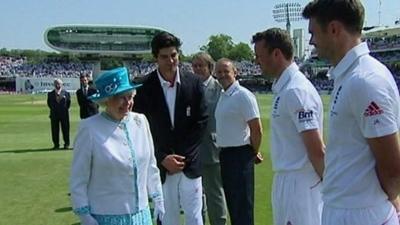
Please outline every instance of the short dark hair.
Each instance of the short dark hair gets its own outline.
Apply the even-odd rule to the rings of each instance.
[[[307,4],[302,13],[303,17],[307,19],[314,17],[321,26],[324,31],[327,24],[332,21],[335,20],[339,21],[344,24],[347,31],[353,33],[361,34],[363,26],[365,14],[364,8],[360,0],[314,0]]]
[[[89,74],[83,73],[81,74],[80,75],[80,79],[84,78],[88,78],[91,76]]]
[[[252,36],[252,43],[254,44],[259,41],[264,40],[269,53],[270,53],[275,49],[279,49],[285,57],[288,60],[293,59],[294,49],[291,37],[287,31],[279,28],[272,28],[261,32],[259,32]]]
[[[151,42],[151,47],[153,56],[156,58],[158,55],[160,49],[165,48],[172,47],[176,47],[178,53],[182,44],[179,38],[178,38],[172,34],[167,32],[160,32],[154,36]]]

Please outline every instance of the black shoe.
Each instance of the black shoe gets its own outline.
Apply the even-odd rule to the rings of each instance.
[[[59,148],[59,146],[53,146],[52,150],[58,150]]]
[[[67,150],[69,149],[69,145],[64,145],[64,149]]]

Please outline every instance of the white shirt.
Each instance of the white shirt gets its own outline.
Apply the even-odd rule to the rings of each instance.
[[[323,108],[321,99],[315,88],[311,83],[299,70],[297,64],[293,63],[284,70],[279,79],[274,81],[272,89],[275,95],[272,106],[271,117],[271,155],[273,171],[285,171],[296,170],[312,166],[308,158],[307,151],[301,136],[301,132],[313,129],[318,129],[322,136],[323,118]]]
[[[108,215],[134,214],[148,206],[148,198],[152,197],[153,201],[158,201],[163,199],[160,177],[154,153],[153,141],[147,119],[144,115],[131,112],[123,121],[119,122],[113,121],[103,114],[98,114],[81,121],[77,135],[74,144],[73,158],[72,162],[70,184],[71,198],[74,211],[78,211],[82,208],[89,207],[92,214]]]
[[[175,80],[173,85],[168,81],[165,80],[161,75],[159,71],[160,70],[157,70],[157,74],[161,85],[168,108],[172,126],[174,126],[175,105],[176,99],[177,84],[179,83],[180,85],[180,77],[179,70],[177,70]]]
[[[329,206],[341,208],[359,208],[380,205],[387,201],[387,196],[382,189],[375,170],[375,159],[367,142],[366,138],[380,137],[398,132],[399,123],[399,93],[392,75],[384,65],[369,55],[369,51],[366,43],[361,43],[348,52],[335,68],[329,72],[334,79],[334,88],[331,100],[328,139],[325,162],[325,173],[323,183],[323,201]]]
[[[250,129],[247,122],[255,118],[260,118],[260,115],[255,95],[245,88],[239,85],[239,81],[235,81],[225,92],[223,89],[218,101],[215,112],[217,140],[217,145],[220,147],[232,147],[250,144]]]
[[[203,81],[203,84],[206,88],[212,79],[212,76],[210,75],[207,79]]]
[[[81,86],[82,94],[86,96],[88,92],[88,85],[84,86],[84,85]]]

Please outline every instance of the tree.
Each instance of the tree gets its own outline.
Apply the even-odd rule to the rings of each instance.
[[[201,47],[201,51],[205,51],[211,55],[214,60],[217,60],[224,57],[229,57],[229,53],[234,46],[234,44],[231,37],[227,35],[223,34],[219,34],[217,35],[211,35],[207,44]]]
[[[249,46],[248,44],[241,42],[239,44],[235,45],[234,46],[230,51],[229,54],[229,58],[236,61],[241,61],[245,60],[250,61],[254,59],[254,54],[252,50]]]
[[[248,44],[241,42],[235,45],[231,36],[224,34],[214,35],[210,36],[207,44],[201,47],[201,51],[205,51],[211,55],[213,59],[217,60],[221,58],[228,58],[232,60],[238,61],[247,60],[251,60],[254,58],[254,54],[252,50]]]

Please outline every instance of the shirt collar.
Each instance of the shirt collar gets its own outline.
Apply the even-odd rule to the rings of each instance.
[[[236,81],[226,90],[227,91],[223,90],[223,94],[227,96],[231,96],[237,89],[239,87],[239,83],[240,82]]]
[[[273,93],[279,93],[282,89],[289,81],[292,75],[299,69],[297,65],[294,62],[288,66],[282,73],[279,78],[275,79],[272,85],[272,89]]]
[[[348,68],[361,56],[364,55],[369,54],[369,50],[368,46],[366,42],[363,42],[354,47],[349,51],[346,54],[335,67],[331,68],[328,73],[332,78],[336,80],[338,78],[343,76]]]
[[[211,74],[204,82],[203,80],[203,85],[207,87],[210,82],[212,78]]]
[[[158,69],[157,68],[157,73],[160,83],[162,87],[175,87],[176,85],[181,83],[180,79],[180,75],[179,70],[177,70],[175,78],[173,85],[172,86],[170,82],[165,80],[161,75]]]

